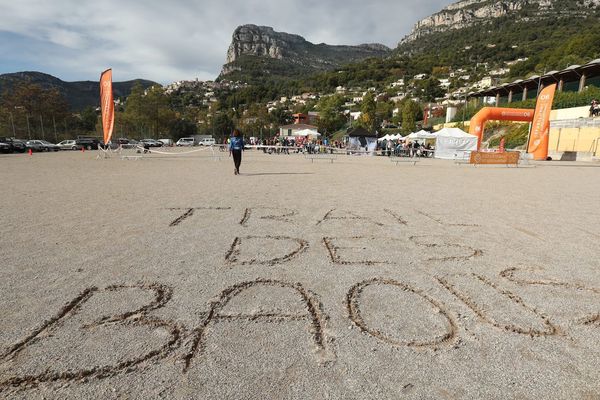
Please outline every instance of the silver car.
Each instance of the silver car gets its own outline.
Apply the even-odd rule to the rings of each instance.
[[[56,145],[59,146],[61,150],[80,150],[82,146],[77,144],[75,140],[63,140]]]

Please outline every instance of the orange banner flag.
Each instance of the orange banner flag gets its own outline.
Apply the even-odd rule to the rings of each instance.
[[[101,103],[102,121],[104,137],[104,144],[107,144],[111,139],[114,126],[114,107],[112,81],[112,69],[108,69],[101,74],[100,83],[100,95]]]
[[[534,160],[546,160],[548,155],[550,120],[550,115],[557,85],[553,83],[552,85],[545,87],[541,92],[538,97],[531,130],[529,140],[527,152],[534,155]]]

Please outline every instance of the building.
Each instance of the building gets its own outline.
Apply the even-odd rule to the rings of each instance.
[[[315,124],[318,122],[319,118],[319,113],[317,112],[308,112],[308,114],[300,113],[294,114],[292,115],[294,123],[295,124]]]
[[[285,125],[279,127],[279,136],[297,136],[297,132],[305,130],[310,130],[315,132],[316,135],[318,128],[313,125],[304,124],[300,123],[298,124]]]
[[[496,105],[507,104],[517,101],[522,101],[537,98],[538,92],[546,86],[556,83],[558,92],[581,92],[588,86],[600,87],[600,58],[581,66],[577,65],[573,65],[561,71],[551,71],[546,73],[542,76],[535,75],[523,80],[519,79],[512,82],[486,88],[469,94],[469,98],[475,98],[479,101],[486,98],[494,98]]]

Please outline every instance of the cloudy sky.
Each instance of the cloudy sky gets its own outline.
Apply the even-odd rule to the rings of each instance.
[[[45,72],[67,81],[84,80],[97,80],[101,71],[109,67],[113,68],[114,79],[119,81],[137,78],[150,79],[164,84],[177,80],[198,78],[202,80],[215,79],[224,61],[233,31],[237,26],[248,23],[270,26],[277,31],[300,34],[313,43],[354,44],[378,42],[394,48],[401,38],[409,32],[416,21],[437,11],[453,1],[446,0],[205,0],[0,0],[0,73],[30,70]]]

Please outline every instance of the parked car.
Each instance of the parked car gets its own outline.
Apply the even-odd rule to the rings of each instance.
[[[45,147],[47,152],[48,151],[59,151],[61,150],[60,147],[55,144],[45,140],[40,140],[40,141]]]
[[[163,143],[159,141],[152,139],[142,139],[140,142],[141,145],[145,147],[162,147],[163,145]]]
[[[194,144],[194,138],[192,137],[183,137],[185,138],[181,138],[176,142],[176,146],[193,146]]]
[[[20,139],[8,138],[0,138],[0,143],[5,143],[3,144],[8,145],[8,149],[5,151],[9,153],[16,152],[22,153],[26,151],[27,151],[27,147],[24,141],[18,140]],[[2,146],[3,148],[6,146]]]
[[[78,138],[80,139],[76,139],[76,144],[87,150],[97,150],[99,146],[100,143],[98,139],[92,138]]]
[[[163,143],[164,146],[170,146],[168,147],[174,146],[174,141],[171,139],[159,139],[159,141]]]
[[[198,144],[201,146],[211,146],[216,144],[216,143],[215,139],[211,137],[212,138],[204,138],[200,140]]]
[[[30,140],[26,142],[27,149],[28,149],[34,152],[41,152],[46,151],[46,148],[40,141],[36,140]]]
[[[12,153],[12,147],[8,144],[4,142],[0,142],[0,152],[5,154]]]
[[[111,148],[118,148],[119,146],[126,149],[129,148],[133,148],[137,142],[130,139],[124,138],[116,138],[118,139],[113,139],[111,142]]]
[[[79,150],[83,147],[74,140],[63,140],[56,145],[59,146],[61,150]]]

